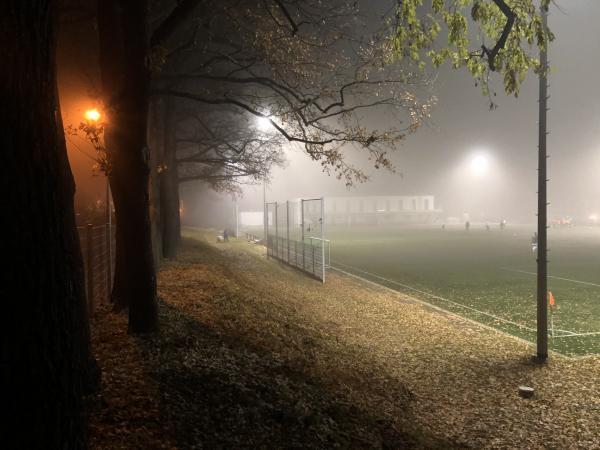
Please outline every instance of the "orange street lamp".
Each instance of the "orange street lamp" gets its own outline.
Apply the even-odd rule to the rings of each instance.
[[[105,207],[106,231],[106,252],[108,256],[107,284],[109,292],[112,288],[112,246],[111,244],[112,228],[111,194],[109,177],[107,169],[106,174]],[[96,130],[96,125],[99,120],[101,115],[97,108],[85,110],[84,117],[87,122],[87,126]]]
[[[92,109],[86,110],[84,116],[87,121],[92,122],[96,122],[100,119],[101,113],[100,115],[99,111],[96,108]]]

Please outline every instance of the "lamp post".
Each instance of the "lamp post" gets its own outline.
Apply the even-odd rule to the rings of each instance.
[[[105,215],[106,237],[107,269],[106,281],[107,287],[107,295],[110,295],[110,291],[112,287],[112,247],[111,242],[112,226],[111,195],[108,171],[108,161],[106,161],[105,174]],[[100,112],[95,108],[85,110],[84,117],[89,127],[97,125],[101,117]]]
[[[105,201],[105,213],[106,223],[110,225],[111,223],[110,198],[110,186],[108,174],[108,169],[106,166],[105,171],[106,180]],[[85,119],[89,126],[93,126],[97,125],[101,117],[100,112],[96,108],[85,110],[84,115]]]
[[[538,222],[537,226],[538,240],[537,267],[537,358],[541,361],[545,361],[548,356],[548,320],[547,303],[548,299],[547,272],[547,155],[547,102],[548,98],[547,91],[547,72],[548,68],[547,53],[548,40],[546,39],[545,47],[541,47],[540,56],[539,99],[539,120],[538,186]],[[544,32],[547,36],[547,9],[542,5],[540,11]]]

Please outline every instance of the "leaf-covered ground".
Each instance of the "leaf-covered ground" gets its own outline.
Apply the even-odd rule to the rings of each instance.
[[[544,367],[531,362],[532,349],[521,341],[431,309],[405,296],[331,272],[325,285],[265,257],[261,248],[241,241],[212,245],[213,237],[202,232],[188,231],[188,236],[178,261],[165,263],[159,275],[161,332],[156,336],[133,337],[126,334],[126,317],[101,310],[93,327],[94,346],[103,371],[103,388],[90,401],[90,443],[92,448],[335,448],[600,448],[600,358],[572,359],[555,356]],[[524,384],[536,388],[534,399],[520,399],[517,386]]]

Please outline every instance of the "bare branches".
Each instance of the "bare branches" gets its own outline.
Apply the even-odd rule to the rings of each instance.
[[[188,103],[187,108],[179,110],[178,117],[179,125],[176,131],[176,159],[178,166],[179,182],[203,181],[216,190],[234,192],[238,190],[240,185],[261,181],[267,178],[273,166],[283,164],[282,138],[276,133],[258,133],[247,118],[229,107],[217,109],[204,107],[202,104]]]
[[[344,163],[346,147],[353,146],[366,152],[376,167],[394,169],[385,155],[410,133],[415,131],[428,116],[433,100],[427,92],[427,82],[414,72],[397,65],[390,65],[391,48],[387,36],[363,28],[357,20],[356,6],[343,1],[323,2],[319,0],[296,1],[292,0],[227,0],[220,2],[205,0],[202,21],[205,26],[195,28],[195,38],[177,34],[184,43],[194,42],[193,46],[185,45],[185,52],[167,60],[167,64],[155,78],[152,95],[176,97],[186,104],[195,104],[205,109],[207,105],[238,112],[256,133],[252,123],[259,119],[268,121],[271,133],[280,137],[280,146],[283,142],[300,144],[311,158],[321,163],[324,171],[336,172],[350,184],[356,181],[364,181],[364,173]],[[365,120],[365,111],[377,111],[397,124],[376,129]],[[211,130],[219,125],[208,114],[200,126]],[[202,138],[208,143],[211,139],[210,132],[205,132]],[[195,158],[185,155],[189,163]]]
[[[164,45],[167,40],[176,32],[181,23],[190,17],[198,5],[204,1],[202,0],[182,0],[167,17],[154,31],[151,36],[150,43],[151,48]]]

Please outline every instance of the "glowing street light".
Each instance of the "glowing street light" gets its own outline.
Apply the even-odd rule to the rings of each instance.
[[[483,155],[476,155],[471,161],[470,165],[471,171],[474,175],[478,176],[482,176],[488,173],[490,164],[488,158]]]
[[[269,118],[265,117],[258,117],[256,121],[256,123],[258,130],[264,132],[268,131],[272,129],[272,124]]]
[[[112,223],[111,200],[110,182],[108,174],[106,170],[105,204],[106,236],[109,237],[106,242],[106,251],[108,255],[107,285],[109,290],[112,288],[112,248],[110,240],[112,233]],[[89,128],[96,129],[96,124],[100,119],[101,115],[97,108],[93,108],[85,111],[84,116],[85,119]]]
[[[86,110],[84,114],[85,119],[89,122],[96,122],[100,119],[101,115],[99,111],[95,108],[87,110]]]

